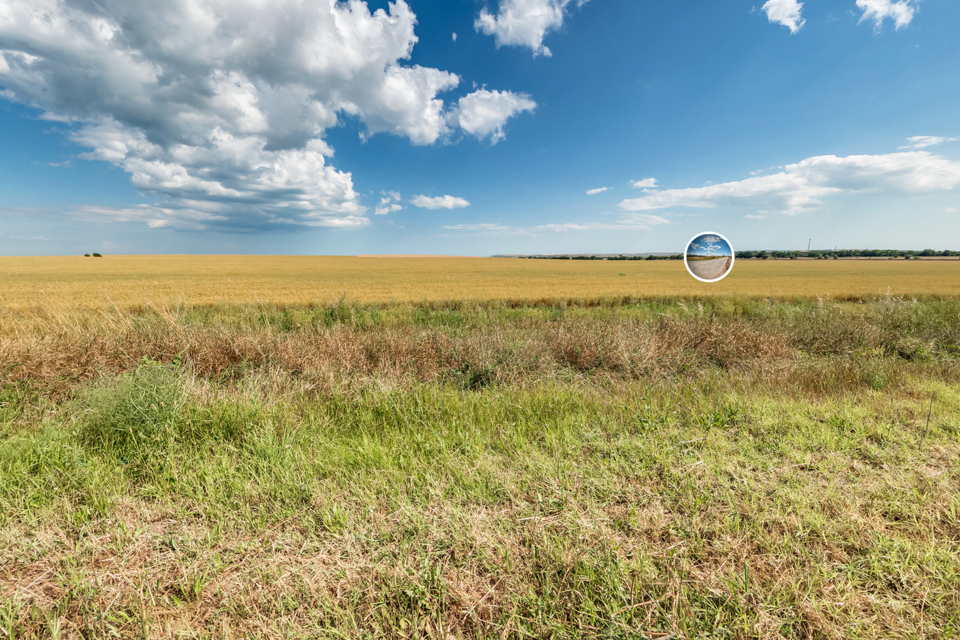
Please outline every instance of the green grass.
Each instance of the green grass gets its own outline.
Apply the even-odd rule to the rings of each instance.
[[[959,331],[954,302],[783,305],[719,300],[634,308],[535,308],[480,310],[380,310],[393,320],[357,330],[378,335],[397,326],[448,331],[452,339],[534,338],[554,328],[569,339],[566,349],[586,349],[604,332],[633,322],[655,329],[668,319],[699,341],[657,368],[614,365],[607,358],[585,368],[574,358],[534,366],[521,360],[545,355],[521,350],[427,379],[414,372],[361,373],[348,368],[292,369],[267,356],[230,376],[203,374],[188,352],[163,364],[149,359],[66,386],[44,371],[0,386],[0,637],[165,637],[702,638],[946,638],[960,636],[960,366],[952,349]],[[254,311],[217,309],[178,319],[186,329],[231,326],[236,340],[259,327]],[[304,340],[321,325],[281,327],[284,313],[322,316],[331,310],[266,309],[263,323]],[[782,340],[788,353],[751,360],[744,326]],[[705,340],[705,321],[720,323],[736,356]],[[575,333],[587,321],[598,334]]]

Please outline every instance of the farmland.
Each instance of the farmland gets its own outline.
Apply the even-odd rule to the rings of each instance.
[[[407,638],[822,638],[957,637],[960,622],[960,262],[738,261],[723,282],[708,286],[689,277],[680,261],[592,262],[473,259],[162,257],[0,259],[4,276],[0,334],[0,637]]]
[[[960,296],[960,261],[814,260],[738,261],[725,280],[709,285],[690,278],[680,261],[572,261],[472,258],[396,258],[245,256],[109,256],[102,258],[67,257],[47,258],[0,258],[0,308],[35,308],[44,306],[105,308],[114,306],[242,303],[329,304],[341,298],[358,302],[396,303],[429,301],[631,297],[727,295],[844,298],[887,294]]]

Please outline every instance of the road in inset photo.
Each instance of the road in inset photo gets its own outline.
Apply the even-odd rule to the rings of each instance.
[[[705,280],[715,280],[721,278],[730,268],[732,261],[731,257],[719,257],[719,258],[704,260],[692,260],[688,261],[688,268],[698,277]]]
[[[732,247],[727,239],[721,235],[713,232],[707,232],[695,236],[688,244],[684,254],[685,263],[689,273],[696,279],[707,282],[716,282],[728,274],[732,267],[734,259],[734,253]]]

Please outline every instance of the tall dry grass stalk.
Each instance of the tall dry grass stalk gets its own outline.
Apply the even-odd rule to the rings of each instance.
[[[727,369],[760,363],[776,363],[796,355],[782,331],[764,331],[740,321],[723,321],[701,317],[692,319],[659,318],[652,320],[578,318],[483,324],[464,330],[455,327],[389,326],[368,330],[344,324],[305,327],[281,332],[266,322],[260,327],[203,326],[187,323],[172,310],[160,308],[152,316],[132,318],[120,312],[86,314],[57,310],[28,319],[19,319],[0,333],[0,369],[7,381],[30,380],[61,385],[63,389],[101,375],[111,375],[133,368],[143,360],[189,363],[196,375],[206,378],[240,375],[251,368],[271,367],[299,377],[323,377],[328,374],[428,381],[460,376],[484,376],[484,381],[520,384],[532,378],[557,376],[563,370],[598,371],[629,378],[657,375],[702,365],[715,365]]]

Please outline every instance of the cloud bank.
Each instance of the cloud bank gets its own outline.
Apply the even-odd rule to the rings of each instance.
[[[639,198],[623,200],[618,206],[626,211],[647,211],[679,207],[707,208],[721,206],[750,206],[792,215],[819,207],[824,197],[842,194],[883,194],[901,196],[917,195],[953,189],[960,186],[960,163],[923,151],[912,151],[882,155],[866,155],[839,157],[830,155],[814,157],[787,166],[780,172],[738,181],[693,188],[650,191]]]
[[[801,15],[802,3],[795,0],[768,0],[762,8],[770,22],[782,25],[788,28],[792,34],[796,34],[803,26],[805,22]]]
[[[481,10],[474,24],[475,29],[485,34],[494,36],[497,48],[504,45],[527,47],[533,51],[534,57],[541,55],[548,57],[552,55],[550,49],[543,44],[543,39],[547,32],[559,30],[562,26],[567,9],[573,0],[500,0],[497,13],[492,15],[485,7]],[[577,0],[576,4],[579,8],[589,0]]]
[[[439,69],[404,65],[418,39],[414,32],[416,16],[403,0],[371,13],[365,2],[278,0],[269,4],[223,0],[184,0],[174,3],[150,3],[125,0],[0,0],[0,82],[2,97],[42,109],[47,119],[71,123],[73,140],[91,150],[82,157],[109,162],[126,171],[137,190],[158,197],[159,205],[121,210],[102,209],[103,216],[149,220],[154,227],[262,229],[280,225],[351,227],[366,225],[366,207],[360,206],[352,175],[329,165],[334,151],[322,140],[325,130],[338,124],[341,114],[359,118],[365,138],[383,132],[406,137],[415,145],[432,144],[459,129],[478,138],[502,139],[505,121],[536,106],[527,95],[481,90],[463,97],[451,110],[438,95],[459,86],[459,76]]]
[[[445,225],[443,229],[455,231],[468,232],[481,235],[539,235],[546,231],[561,233],[571,231],[650,231],[655,225],[670,224],[669,220],[660,216],[647,214],[633,214],[624,216],[620,221],[613,223],[602,223],[598,222],[549,224],[526,227],[519,227],[495,223]]]

